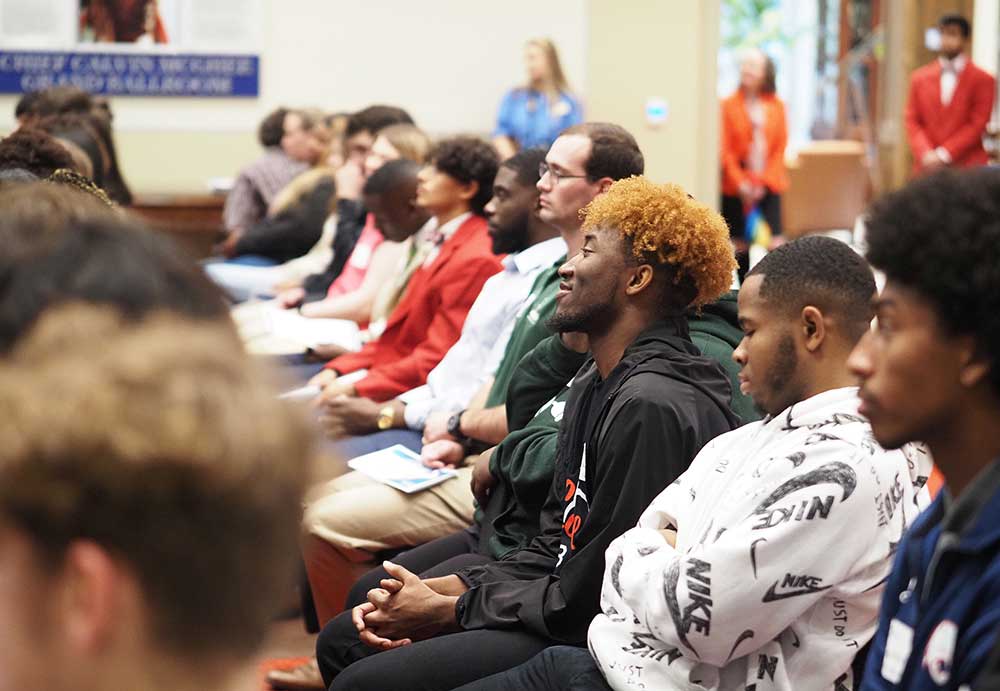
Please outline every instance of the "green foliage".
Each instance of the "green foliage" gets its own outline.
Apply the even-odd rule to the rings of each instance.
[[[780,0],[721,0],[721,41],[723,49],[737,51],[752,47],[765,47],[771,44],[788,45],[793,37],[782,29],[781,23]]]

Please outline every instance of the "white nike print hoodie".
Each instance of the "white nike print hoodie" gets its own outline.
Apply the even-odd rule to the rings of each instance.
[[[589,627],[589,646],[599,666],[613,689],[692,689],[772,691],[846,690],[857,688],[851,672],[853,658],[875,633],[882,586],[901,535],[930,500],[924,485],[932,467],[929,456],[919,447],[887,452],[874,442],[869,424],[857,414],[857,388],[830,390],[794,405],[778,415],[722,435],[703,448],[686,473],[662,492],[642,515],[637,526],[609,546],[601,599],[602,612]],[[658,530],[676,526],[676,547],[671,547]]]

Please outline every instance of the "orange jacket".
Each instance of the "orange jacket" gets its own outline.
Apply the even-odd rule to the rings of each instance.
[[[988,163],[988,156],[982,144],[982,136],[991,116],[994,98],[995,81],[993,77],[969,61],[959,77],[950,103],[946,106],[942,104],[940,86],[941,64],[936,60],[914,71],[911,79],[905,114],[907,134],[913,156],[914,172],[922,170],[922,157],[930,150],[940,146],[947,150],[955,167],[981,166]]]
[[[740,184],[751,179],[751,174],[746,168],[746,160],[749,154],[753,133],[753,129],[742,91],[738,89],[735,94],[722,101],[720,134],[722,181],[722,194],[732,196],[739,194]],[[766,165],[758,180],[773,193],[779,194],[788,188],[788,176],[784,161],[785,149],[787,142],[787,126],[784,106],[781,100],[772,94],[759,96],[765,110],[765,135],[767,143]]]

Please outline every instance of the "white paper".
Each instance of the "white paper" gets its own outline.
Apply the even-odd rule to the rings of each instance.
[[[279,395],[278,399],[289,400],[311,400],[320,394],[321,390],[319,386],[311,385],[307,385],[290,390]]]
[[[457,475],[453,469],[430,469],[423,465],[420,455],[401,445],[394,446],[350,460],[348,466],[372,479],[407,493],[414,493],[432,487]]]

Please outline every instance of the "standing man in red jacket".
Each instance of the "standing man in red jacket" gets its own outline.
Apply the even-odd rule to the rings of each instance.
[[[982,136],[991,116],[995,92],[995,78],[972,63],[967,53],[971,32],[970,22],[959,14],[945,14],[939,21],[941,41],[939,58],[913,72],[905,113],[906,130],[913,156],[915,173],[927,172],[943,167],[973,167],[987,164],[988,157],[982,143]]]

